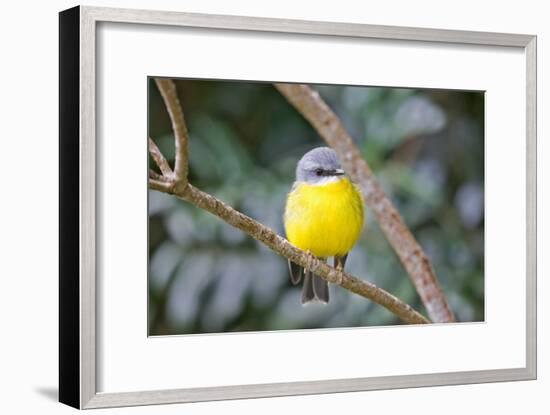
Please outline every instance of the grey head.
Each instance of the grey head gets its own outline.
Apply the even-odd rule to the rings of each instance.
[[[337,180],[345,174],[342,168],[335,151],[328,147],[318,147],[311,150],[302,157],[298,163],[296,171],[296,181],[301,182],[305,182],[309,184],[321,184]]]

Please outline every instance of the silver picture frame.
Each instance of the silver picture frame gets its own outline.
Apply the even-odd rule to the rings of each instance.
[[[448,30],[248,17],[198,14],[176,12],[118,9],[80,6],[60,12],[60,274],[59,278],[60,300],[59,401],[80,409],[266,397],[358,391],[536,379],[536,92],[536,36],[532,35]],[[111,22],[147,25],[163,25],[222,30],[232,30],[382,39],[507,47],[523,50],[525,54],[526,86],[527,217],[526,306],[526,366],[521,368],[444,373],[263,384],[113,393],[99,393],[96,387],[97,358],[96,353],[96,88],[96,29],[99,22]]]

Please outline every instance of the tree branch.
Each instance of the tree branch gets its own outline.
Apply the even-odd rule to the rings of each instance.
[[[441,289],[430,261],[404,222],[402,218],[390,200],[385,194],[357,147],[339,119],[315,90],[306,85],[296,84],[274,84],[281,93],[304,117],[316,130],[319,134],[337,153],[345,170],[360,187],[367,205],[375,214],[379,223],[387,238],[413,282],[432,320],[436,322],[447,322],[454,321],[454,316]]]
[[[361,280],[342,271],[334,268],[290,244],[287,240],[278,235],[274,231],[231,207],[213,196],[202,191],[189,184],[187,180],[187,170],[188,154],[187,150],[188,136],[182,111],[176,93],[175,86],[171,80],[156,80],[171,117],[176,139],[176,166],[184,166],[185,176],[178,176],[176,167],[175,174],[163,175],[164,180],[160,180],[156,177],[149,177],[149,188],[174,195],[198,207],[211,213],[263,243],[280,255],[309,270],[324,279],[380,304],[407,323],[416,324],[430,323],[427,319],[410,306],[391,294],[371,283]],[[158,150],[160,162],[164,158]]]
[[[169,79],[156,78],[155,81],[163,99],[171,120],[172,127],[175,137],[175,155],[174,178],[178,186],[183,186],[187,183],[188,167],[188,133],[182,109],[177,95],[177,91],[174,82]]]
[[[169,188],[161,189],[150,180],[150,187],[156,190],[164,191],[174,195],[222,219],[227,223],[244,232],[261,242],[280,255],[303,267],[307,268],[320,277],[382,305],[405,322],[413,324],[419,324],[430,323],[427,319],[410,306],[391,294],[371,283],[359,279],[345,272],[336,269],[295,247],[285,239],[278,235],[271,229],[238,211],[213,196],[202,191],[189,184],[181,191],[175,191]]]

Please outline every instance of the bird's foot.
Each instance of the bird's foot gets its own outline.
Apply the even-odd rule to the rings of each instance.
[[[343,280],[343,275],[342,275],[344,268],[344,264],[339,260],[335,260],[336,263],[334,267],[338,272],[336,276],[337,278],[338,279],[334,282],[340,286]]]
[[[343,280],[343,269],[341,268],[337,268],[337,271],[335,284],[340,285],[342,284]]]
[[[306,252],[307,257],[307,261],[305,269],[307,270],[305,271],[309,271],[311,272],[314,263],[317,259],[308,249]]]

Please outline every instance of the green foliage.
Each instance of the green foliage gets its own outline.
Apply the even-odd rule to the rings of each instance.
[[[459,321],[482,321],[484,314],[483,256],[484,252],[484,184],[483,93],[370,87],[316,86],[323,97],[341,118],[389,195],[430,258]],[[300,289],[289,285],[285,260],[262,245],[213,216],[162,193],[149,191],[149,258],[150,334],[170,334],[399,324],[393,315],[382,308],[345,290],[331,287],[332,300],[328,306],[300,306]],[[190,181],[284,235],[282,216],[286,195],[292,185],[297,160],[309,149],[324,144],[314,131],[270,84],[179,80],[177,86],[190,132]],[[347,268],[352,274],[376,283],[419,309],[423,309],[414,288],[373,217],[367,213],[366,225],[359,242],[350,255]],[[173,139],[169,120],[154,83],[150,82],[149,133],[170,161],[174,158]]]

